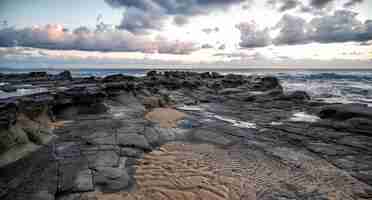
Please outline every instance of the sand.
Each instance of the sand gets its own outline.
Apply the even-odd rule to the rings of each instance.
[[[230,159],[222,160],[228,157],[225,151],[209,144],[196,144],[172,142],[163,146],[158,150],[145,155],[138,163],[135,167],[136,171],[135,176],[137,188],[133,191],[127,192],[120,192],[112,194],[108,194],[96,192],[85,194],[86,197],[93,197],[99,200],[196,200],[256,200],[255,181],[246,176],[242,176],[231,171],[232,163]],[[217,160],[208,159],[211,155],[215,155]]]
[[[146,114],[145,118],[150,121],[154,122],[159,123],[160,127],[165,128],[172,128],[177,126],[177,122],[180,120],[181,120],[186,117],[186,114],[171,108],[157,108]]]

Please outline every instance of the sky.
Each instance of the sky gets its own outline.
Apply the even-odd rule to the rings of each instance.
[[[331,68],[372,67],[372,0],[63,0],[0,0],[0,67],[130,67],[161,66],[240,67]]]

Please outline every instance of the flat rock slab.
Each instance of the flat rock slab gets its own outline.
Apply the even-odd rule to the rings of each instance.
[[[94,152],[95,151],[91,152],[87,156],[87,158],[89,162],[89,166],[92,168],[101,167],[115,167],[119,165],[119,157],[117,152],[113,151],[100,151]]]
[[[334,105],[326,106],[322,107],[319,113],[317,114],[322,118],[327,118],[343,120],[357,117],[364,118],[372,119],[372,108],[365,105],[357,104],[340,104],[338,105]]]
[[[61,176],[59,182],[59,191],[62,192],[85,192],[94,190],[92,175],[91,170],[87,169],[82,170],[75,174],[75,170],[79,170],[80,169],[76,169],[76,166],[68,165],[63,167],[62,167],[60,172]]]
[[[122,134],[118,136],[118,142],[119,146],[126,147],[132,147],[139,148],[145,150],[151,150],[151,147],[147,140],[143,135],[135,134]]]
[[[120,156],[130,157],[137,158],[141,157],[144,153],[144,151],[139,149],[127,147],[124,147],[120,149]]]
[[[195,140],[203,142],[211,143],[213,144],[225,146],[231,144],[233,141],[228,138],[223,136],[222,134],[206,130],[200,129],[192,133],[192,139]]]
[[[122,190],[128,187],[130,178],[126,170],[122,168],[102,167],[100,167],[95,169],[94,176],[94,184],[99,187],[103,191],[110,191],[108,192],[118,191]]]

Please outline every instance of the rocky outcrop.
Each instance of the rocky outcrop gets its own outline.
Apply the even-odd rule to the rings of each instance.
[[[352,118],[363,118],[372,119],[372,109],[371,107],[367,107],[367,105],[357,104],[346,104],[348,105],[343,104],[339,104],[337,105],[331,105],[322,107],[318,115],[322,118],[327,118],[339,120],[344,120]]]
[[[369,107],[358,105],[332,105],[312,100],[307,93],[299,91],[285,94],[279,80],[273,77],[246,76],[230,74],[183,72],[161,72],[151,71],[144,77],[138,78],[121,75],[114,75],[103,78],[74,78],[67,72],[54,76],[37,73],[24,75],[0,75],[1,79],[16,87],[24,77],[31,85],[43,84],[48,90],[44,92],[20,97],[0,99],[0,110],[0,198],[6,200],[41,199],[177,199],[187,200],[196,199],[317,199],[337,200],[352,199],[366,200],[372,198],[372,160],[371,111]]]

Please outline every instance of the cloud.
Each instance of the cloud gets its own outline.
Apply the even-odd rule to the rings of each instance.
[[[355,6],[357,4],[363,3],[364,0],[350,0],[344,4],[345,9],[346,8]]]
[[[275,28],[279,29],[280,33],[274,40],[274,43],[278,45],[287,45],[302,44],[314,42],[323,43],[332,43],[355,42],[363,42],[372,40],[372,20],[368,20],[363,23],[356,18],[357,13],[345,10],[339,10],[334,12],[334,14],[314,18],[308,23],[303,19],[299,17],[288,15],[284,15]]]
[[[278,23],[275,27],[275,28],[280,30],[279,34],[274,40],[274,44],[279,45],[286,44],[286,45],[307,43],[306,29],[306,21],[302,18],[286,14],[285,14]]]
[[[220,45],[218,48],[219,50],[223,50],[226,49],[226,45],[224,44]]]
[[[150,39],[146,37],[134,35],[133,33],[122,30],[106,28],[102,29],[102,27],[92,31],[86,27],[80,27],[71,32],[70,32],[60,25],[45,25],[47,26],[18,29],[12,27],[0,29],[0,47],[12,47],[17,46],[39,48],[57,50],[77,50],[90,51],[113,52],[132,52],[155,53],[180,54],[188,54],[197,50],[194,43],[188,42],[170,41],[164,38]]]
[[[135,33],[147,33],[151,30],[158,30],[162,28],[164,20],[170,17],[182,15],[184,17],[190,17],[194,16],[207,14],[213,10],[222,10],[226,9],[235,4],[237,4],[246,1],[244,0],[188,0],[184,1],[166,0],[104,0],[107,4],[114,8],[125,8],[123,19],[118,27],[129,31]]]
[[[219,57],[235,58],[238,58],[249,57],[249,55],[244,53],[238,52],[240,53],[217,53],[212,56]]]
[[[213,28],[203,28],[202,31],[203,32],[207,34],[210,34],[214,32],[219,32],[219,28],[217,27]]]
[[[183,26],[187,24],[189,22],[187,17],[180,15],[176,16],[175,16],[173,20],[173,23],[178,26]]]
[[[0,48],[0,58],[15,57],[28,57],[33,55],[29,48],[15,47],[11,48]]]
[[[243,48],[265,47],[271,44],[280,45],[292,45],[314,43],[312,42],[321,43],[333,43],[356,42],[366,45],[367,42],[372,40],[372,20],[367,20],[363,22],[357,19],[357,13],[347,10],[338,10],[333,13],[334,14],[317,17],[315,17],[308,22],[304,19],[298,16],[294,16],[289,14],[285,14],[274,27],[261,29],[258,29],[256,24],[253,22],[245,23],[241,23],[235,26],[240,30],[241,36],[239,45]],[[271,38],[268,31],[278,31],[276,38]]]
[[[297,0],[282,0],[282,4],[280,8],[278,9],[282,12],[295,8],[299,5],[301,5],[301,2]]]
[[[266,6],[272,9],[275,9],[279,11],[280,12],[282,12],[296,8],[296,7],[304,5],[298,0],[267,0],[266,2]]]
[[[242,5],[242,9],[245,10],[249,10],[251,7],[252,9],[252,7],[255,3],[255,1],[253,0],[246,0],[246,2]]]
[[[241,23],[236,25],[235,27],[239,30],[241,34],[240,39],[241,40],[239,44],[241,48],[248,48],[263,47],[268,45],[271,43],[271,39],[269,34],[269,30],[268,28],[262,29],[263,30],[258,29],[257,24],[253,22],[243,22]]]
[[[321,9],[328,5],[329,3],[333,1],[334,0],[311,0],[310,3],[311,6],[316,8]]]
[[[320,17],[315,18],[310,21],[309,25],[308,38],[313,41],[321,43],[346,42],[352,42],[350,41],[359,42],[367,41],[372,39],[372,21],[368,20],[364,23],[363,23],[356,18],[357,13],[351,11],[343,10],[339,10],[332,15]]]
[[[141,9],[139,9],[135,7],[129,7],[123,15],[120,25],[116,26],[120,29],[123,29],[131,32],[137,34],[146,34],[151,30],[161,30],[165,16],[155,12],[148,12]]]

